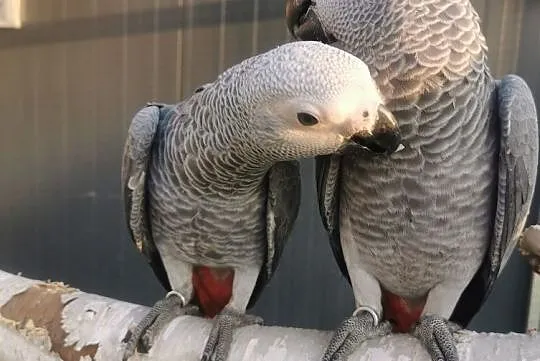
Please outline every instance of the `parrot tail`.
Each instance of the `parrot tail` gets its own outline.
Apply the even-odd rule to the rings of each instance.
[[[221,311],[229,302],[231,298],[234,275],[234,270],[229,268],[213,268],[202,266],[193,266],[192,281],[195,298],[203,314],[207,317],[212,318]]]
[[[427,296],[417,300],[409,300],[383,289],[382,296],[382,302],[384,314],[384,319],[389,320],[393,325],[393,332],[404,333],[409,332],[415,323],[419,320],[425,304]]]

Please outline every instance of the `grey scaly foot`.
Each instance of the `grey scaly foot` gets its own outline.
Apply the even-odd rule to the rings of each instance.
[[[140,352],[147,353],[151,347],[156,336],[164,326],[175,318],[182,315],[195,315],[199,313],[198,307],[191,305],[184,307],[185,299],[178,292],[170,291],[164,299],[160,300],[154,304],[150,311],[139,323],[134,330],[129,330],[122,341],[126,344],[122,360],[126,361],[134,354],[138,346]]]
[[[387,321],[380,323],[378,316],[372,309],[365,307],[361,307],[354,312],[352,316],[344,321],[335,332],[323,356],[323,361],[335,361],[344,360],[364,341],[374,337],[388,335],[391,331],[391,324]]]
[[[257,324],[262,324],[263,322],[262,318],[257,316],[241,313],[232,309],[226,308],[214,318],[214,324],[209,336],[200,361],[225,361],[228,356],[232,342],[233,334],[233,330],[240,327]]]
[[[459,361],[459,358],[456,346],[456,341],[453,335],[454,332],[458,331],[461,327],[438,316],[431,315],[427,315],[420,318],[413,330],[413,335],[419,339],[426,348],[430,355],[433,361]]]

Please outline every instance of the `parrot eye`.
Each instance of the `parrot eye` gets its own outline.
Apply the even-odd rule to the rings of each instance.
[[[308,113],[303,112],[299,112],[298,114],[297,112],[297,118],[300,123],[305,126],[311,126],[315,125],[319,122],[317,118],[312,115]]]

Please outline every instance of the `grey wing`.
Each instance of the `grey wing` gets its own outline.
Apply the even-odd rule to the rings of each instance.
[[[292,230],[297,217],[301,200],[301,180],[299,162],[295,160],[279,162],[272,166],[267,175],[267,197],[266,216],[267,246],[265,260],[250,300],[248,307],[252,307],[255,303],[260,295],[263,289],[270,280],[276,269],[286,243]]]
[[[334,257],[344,277],[350,282],[347,268],[341,244],[339,228],[339,207],[340,185],[341,157],[342,156],[335,154],[316,157],[316,178],[319,209],[323,224],[329,235],[329,240]]]
[[[539,149],[538,121],[534,99],[530,89],[523,79],[514,75],[510,75],[503,78],[498,84],[499,120],[501,124],[501,147],[499,157],[499,176],[496,223],[494,229],[494,239],[490,247],[491,269],[489,286],[491,286],[505,265],[512,253],[525,224],[530,208],[536,183]]]
[[[158,279],[166,289],[170,291],[170,284],[160,256],[152,238],[150,222],[148,211],[146,192],[147,180],[147,171],[160,120],[160,109],[166,105],[148,103],[148,105],[136,113],[131,122],[124,148],[121,177],[122,190],[126,220],[131,237],[138,250],[146,257]]]
[[[536,183],[539,149],[538,121],[534,99],[528,86],[523,79],[514,75],[508,75],[496,83],[497,87],[497,109],[493,114],[498,120],[500,132],[499,166],[496,213],[492,240],[485,259],[480,269],[458,303],[454,315],[463,324],[468,323],[492,291],[494,283],[514,250],[519,236],[525,225],[530,208]]]

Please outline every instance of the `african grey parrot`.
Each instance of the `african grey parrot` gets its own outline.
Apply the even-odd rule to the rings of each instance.
[[[282,46],[244,61],[221,74],[216,81],[198,88],[191,97],[175,105],[150,104],[136,113],[130,125],[124,151],[122,177],[126,216],[132,239],[147,258],[160,281],[169,292],[166,297],[155,304],[151,311],[124,340],[127,344],[123,360],[128,359],[135,351],[137,343],[148,351],[156,334],[175,316],[201,313],[209,318],[217,315],[201,359],[226,360],[230,348],[233,328],[263,322],[259,317],[244,314],[271,278],[297,215],[300,199],[300,179],[297,159],[363,147],[379,153],[390,153],[398,147],[400,140],[395,119],[381,104],[381,97],[365,64],[350,54],[319,42],[298,43]]]
[[[336,331],[324,355],[323,360],[343,359],[368,337],[388,332],[390,319],[397,331],[412,331],[426,347],[433,359],[450,361],[459,359],[451,330],[466,326],[490,293],[497,278],[513,250],[528,215],[536,181],[538,160],[538,130],[536,109],[530,89],[519,76],[508,75],[499,80],[493,80],[487,65],[487,47],[478,16],[468,0],[288,0],[286,6],[288,28],[296,39],[322,41],[355,55],[367,64],[388,107],[397,119],[403,139],[404,149],[387,157],[369,156],[360,152],[356,154],[320,156],[316,161],[320,209],[324,224],[330,235],[333,252],[342,272],[352,285],[357,309]]]

